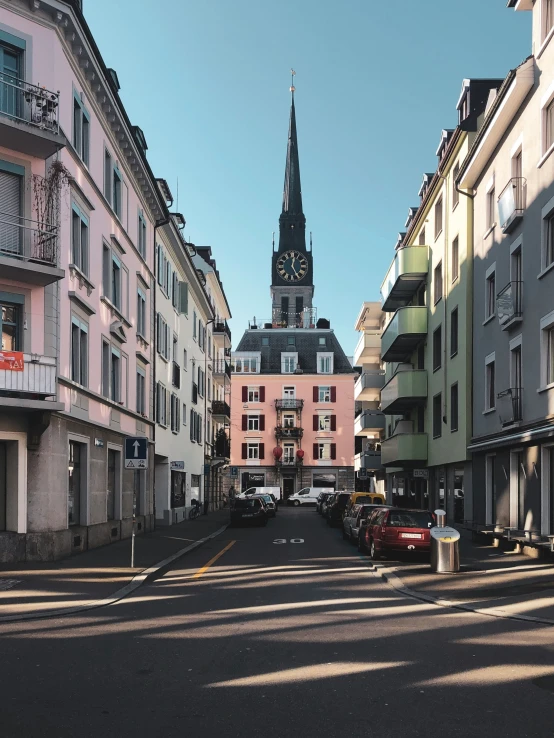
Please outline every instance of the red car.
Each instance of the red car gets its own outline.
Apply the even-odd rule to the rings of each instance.
[[[436,523],[430,511],[393,508],[379,508],[369,516],[366,524],[360,528],[359,539],[359,549],[369,551],[371,558],[375,560],[393,553],[413,552],[430,553],[430,530]]]

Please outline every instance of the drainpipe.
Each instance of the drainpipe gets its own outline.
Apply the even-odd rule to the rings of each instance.
[[[207,362],[208,356],[207,347],[205,344],[204,349],[205,356],[204,377],[205,384],[204,391],[204,443],[206,446],[207,440]],[[204,514],[207,515],[209,503],[209,497],[207,494],[209,490],[205,480],[211,478],[211,468],[209,476],[204,474],[205,481],[204,508]],[[214,323],[214,319],[211,319],[206,322],[206,336],[208,325],[209,325]]]

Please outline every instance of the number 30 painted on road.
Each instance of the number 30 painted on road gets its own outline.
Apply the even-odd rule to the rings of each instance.
[[[294,539],[290,539],[290,543],[295,544],[297,544],[304,543],[304,539],[300,538],[292,538]],[[278,545],[287,543],[287,539],[276,539],[272,542],[275,544],[279,544]]]

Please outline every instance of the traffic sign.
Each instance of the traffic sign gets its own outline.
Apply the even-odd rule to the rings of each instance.
[[[148,439],[144,437],[129,437],[125,439],[125,469],[148,469]]]
[[[238,477],[238,467],[234,466],[233,466],[231,467],[230,468],[230,476],[233,478]]]

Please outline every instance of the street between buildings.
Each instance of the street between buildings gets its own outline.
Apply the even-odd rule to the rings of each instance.
[[[109,733],[121,736],[310,736],[425,735],[550,736],[550,717],[554,703],[554,628],[449,610],[403,596],[375,577],[368,562],[310,509],[283,509],[263,528],[232,528],[180,560],[166,575],[117,604],[78,616],[0,625],[2,736],[96,736]]]

